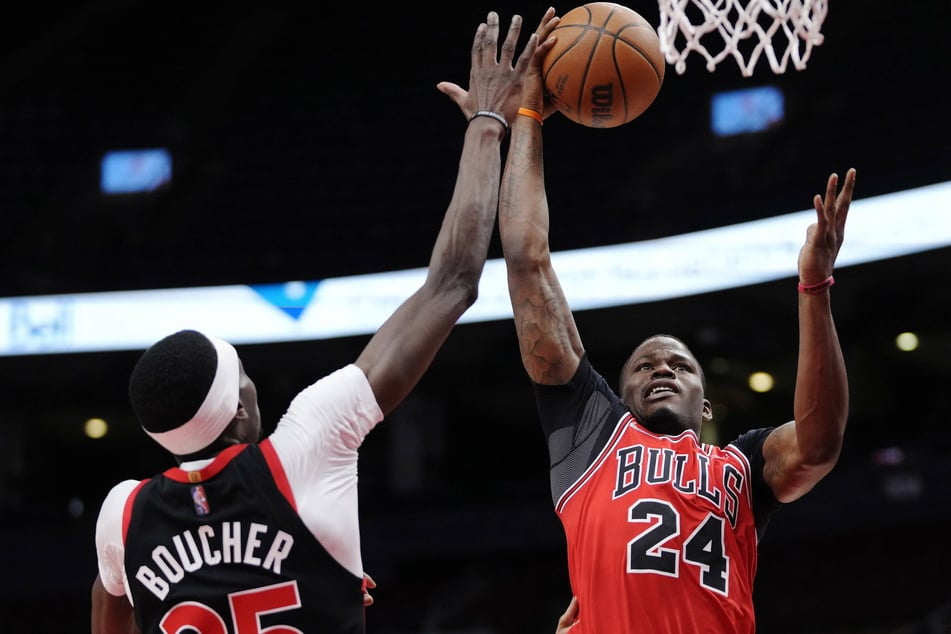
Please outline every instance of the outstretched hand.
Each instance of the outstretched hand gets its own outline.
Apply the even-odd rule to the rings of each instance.
[[[522,87],[531,63],[533,68],[540,68],[541,61],[554,42],[549,40],[540,44],[539,33],[532,34],[513,66],[522,24],[522,16],[514,15],[499,54],[497,47],[500,27],[498,13],[490,11],[485,22],[478,26],[472,47],[471,66],[468,91],[454,82],[442,81],[437,84],[437,88],[457,104],[467,120],[476,112],[486,110],[498,113],[511,123],[517,114],[522,94]],[[550,8],[545,15],[555,12]]]
[[[839,178],[835,172],[828,177],[825,195],[815,194],[814,204],[817,214],[817,221],[808,227],[805,244],[801,247],[798,262],[800,284],[809,285],[818,284],[832,275],[835,261],[843,242],[845,225],[853,194],[857,171],[852,167],[847,171],[841,190],[837,193]]]

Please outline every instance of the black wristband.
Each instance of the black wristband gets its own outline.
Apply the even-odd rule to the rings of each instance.
[[[502,124],[507,133],[509,129],[509,124],[502,115],[493,111],[481,110],[476,112],[471,116],[469,120],[470,122],[474,119],[478,117],[488,117],[496,120]]]

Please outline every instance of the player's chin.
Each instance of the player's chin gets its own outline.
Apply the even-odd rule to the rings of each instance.
[[[642,415],[637,418],[645,427],[657,433],[670,434],[678,434],[687,429],[684,419],[677,410],[665,403],[653,403],[643,408]]]

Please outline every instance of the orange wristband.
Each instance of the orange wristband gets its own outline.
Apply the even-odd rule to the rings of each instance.
[[[517,110],[519,115],[527,116],[534,119],[539,122],[540,125],[543,125],[543,115],[540,113],[532,109],[521,107]]]

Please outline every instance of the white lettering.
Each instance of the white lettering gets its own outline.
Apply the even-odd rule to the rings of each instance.
[[[179,559],[185,571],[189,572],[193,572],[197,570],[201,567],[202,563],[198,549],[193,536],[190,532],[186,532],[182,535],[174,535],[173,540]],[[187,541],[187,552],[183,540],[183,536],[186,543]]]
[[[720,509],[725,517],[735,526],[745,484],[744,471],[728,462],[718,462],[716,466],[706,451],[693,454],[694,460],[690,461],[690,454],[680,454],[670,449],[648,448],[645,455],[645,446],[637,444],[618,449],[616,453],[616,483],[612,495],[612,500],[626,495],[642,486],[670,486],[683,495],[700,497],[716,508]],[[721,473],[717,473],[718,466]]]
[[[209,541],[215,534],[213,529],[207,525],[203,525],[198,528],[199,539],[202,545],[202,556],[205,563],[212,566],[217,565],[221,560],[221,554],[220,550],[211,548]]]
[[[164,600],[168,593],[169,589],[169,584],[164,580],[158,577],[152,570],[145,566],[140,566],[136,574],[136,579],[141,583],[160,600]]]
[[[259,558],[253,552],[262,544],[258,537],[259,533],[267,531],[267,526],[257,523],[252,522],[247,540],[244,556],[244,563],[259,566],[261,562]]]
[[[184,571],[181,565],[174,558],[170,551],[164,546],[158,546],[153,551],[152,559],[163,574],[170,582],[175,583],[180,582],[184,575]]]
[[[240,562],[240,529],[239,522],[235,521],[234,522],[222,524],[222,548],[224,551],[224,563],[235,563]]]
[[[294,543],[293,536],[282,530],[272,530],[267,524],[253,523],[245,525],[237,521],[223,522],[219,530],[209,525],[202,525],[193,531],[189,529],[171,537],[172,548],[166,545],[156,546],[150,555],[155,568],[140,565],[135,577],[147,590],[162,601],[167,597],[171,586],[182,581],[188,573],[193,573],[205,566],[215,566],[224,563],[240,563],[257,566],[281,575],[282,563],[290,556]],[[262,562],[260,554],[266,552]],[[242,553],[241,543],[245,545]]]
[[[279,530],[263,562],[263,566],[277,574],[281,574],[281,563],[290,553],[293,543],[293,537],[284,531]]]

